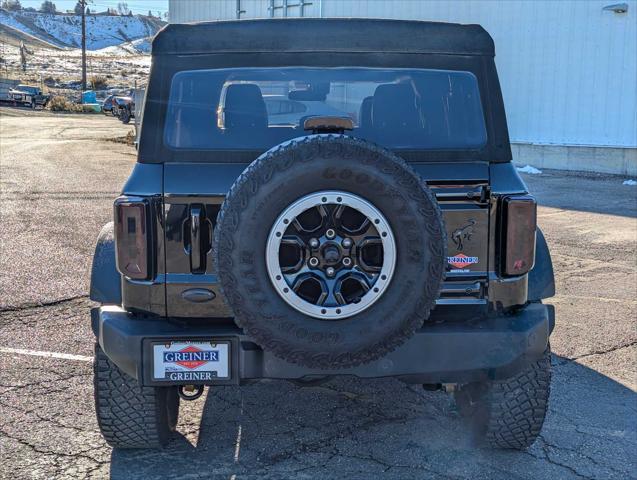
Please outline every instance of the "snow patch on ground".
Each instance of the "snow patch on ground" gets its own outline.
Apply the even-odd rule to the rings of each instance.
[[[523,167],[516,167],[517,171],[522,172],[520,173],[535,174],[542,174],[542,171],[530,165],[527,165]]]
[[[27,55],[27,70],[23,73],[20,64],[20,56],[18,47],[6,48],[3,54],[6,68],[15,77],[21,78],[23,83],[34,84],[39,84],[41,79],[48,79],[47,85],[59,88],[78,88],[81,77],[81,49],[71,49],[55,50],[47,48],[32,47],[32,54]],[[109,88],[130,88],[136,84],[141,87],[146,84],[151,62],[151,55],[143,53],[130,53],[131,48],[127,46],[123,48],[115,46],[107,48],[105,52],[98,50],[87,52],[87,70],[89,82],[95,77],[105,77]],[[75,87],[69,84],[75,82]]]
[[[637,181],[630,179],[623,181],[622,185],[635,186],[637,185]]]
[[[145,38],[142,38],[128,42],[95,50],[94,53],[101,54],[124,55],[137,55],[150,54],[152,37]]]

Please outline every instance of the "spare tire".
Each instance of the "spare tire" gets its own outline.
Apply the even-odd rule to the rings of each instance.
[[[446,241],[442,217],[434,195],[413,170],[393,153],[370,143],[342,135],[312,135],[287,142],[265,153],[248,166],[231,188],[221,208],[215,229],[215,250],[218,273],[224,295],[234,312],[236,323],[264,349],[287,361],[312,368],[334,369],[356,366],[382,357],[409,339],[428,317],[437,299],[445,271]]]

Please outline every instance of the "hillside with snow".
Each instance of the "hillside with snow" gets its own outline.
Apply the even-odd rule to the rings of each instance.
[[[145,16],[123,16],[87,15],[86,20],[87,50],[100,50],[109,48],[135,51],[148,53],[149,47],[148,38],[153,36],[159,30],[163,24],[159,19]],[[48,14],[26,11],[10,12],[0,8],[0,24],[7,26],[59,47],[77,48],[81,46],[81,16],[66,14]]]

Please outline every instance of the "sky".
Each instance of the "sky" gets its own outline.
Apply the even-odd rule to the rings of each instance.
[[[104,11],[108,8],[112,8],[117,9],[117,4],[121,2],[128,4],[128,8],[132,10],[134,14],[147,14],[150,9],[155,16],[159,12],[164,13],[168,11],[168,0],[89,0],[88,6],[90,10]],[[77,2],[77,0],[53,0],[58,10],[61,11],[72,10]],[[22,6],[26,8],[31,7],[39,9],[43,0],[20,0]]]

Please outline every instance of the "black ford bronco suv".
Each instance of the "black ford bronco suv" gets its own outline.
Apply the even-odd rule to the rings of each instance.
[[[494,42],[481,26],[405,21],[349,19],[283,19],[169,25],[155,36],[137,162],[114,207],[114,221],[100,233],[93,265],[90,298],[101,305],[90,312],[97,341],[94,374],[97,417],[104,438],[114,447],[152,447],[165,445],[177,422],[179,400],[196,398],[206,386],[238,385],[266,378],[313,384],[337,375],[396,378],[453,393],[460,411],[469,415],[488,446],[525,449],[538,437],[547,409],[550,380],[549,336],[554,324],[553,308],[541,302],[555,293],[552,264],[544,237],[536,225],[536,202],[513,167],[504,108],[494,61]]]

